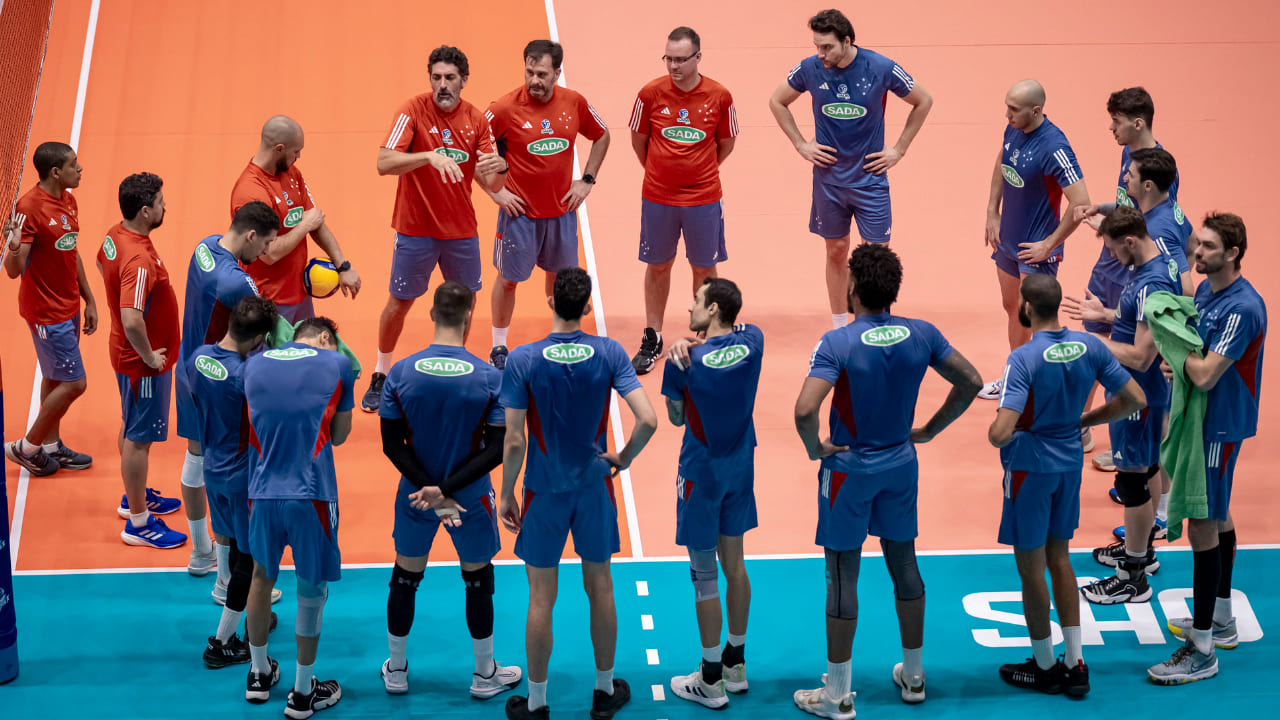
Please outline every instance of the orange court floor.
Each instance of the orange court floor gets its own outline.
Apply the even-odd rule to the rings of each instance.
[[[813,345],[831,327],[822,276],[823,243],[807,232],[811,172],[775,125],[765,101],[793,65],[813,51],[805,21],[817,6],[756,0],[683,3],[646,9],[582,0],[505,0],[457,5],[379,0],[265,4],[243,0],[208,3],[114,0],[98,7],[91,56],[85,53],[92,0],[57,0],[29,149],[79,130],[81,253],[99,304],[106,297],[93,260],[105,231],[118,220],[115,189],[125,175],[146,169],[163,177],[169,214],[153,237],[182,298],[186,264],[198,239],[226,230],[230,187],[256,147],[261,122],[277,112],[297,118],[307,134],[300,168],[364,285],[358,298],[318,301],[365,363],[362,394],[374,361],[377,321],[388,291],[394,178],[376,176],[375,156],[400,101],[427,88],[426,55],[440,43],[460,46],[470,58],[471,76],[462,96],[479,107],[522,83],[522,47],[550,33],[548,8],[565,51],[564,81],[587,96],[612,129],[612,145],[580,220],[582,264],[593,267],[600,300],[584,327],[608,332],[633,353],[643,327],[642,266],[637,259],[641,169],[630,149],[627,122],[637,89],[661,73],[665,34],[682,23],[702,33],[702,71],[734,92],[741,134],[722,171],[729,258],[718,270],[744,290],[743,320],[763,328],[767,354],[756,406],[758,529],[746,536],[749,555],[812,554],[818,478],[793,429],[793,407]],[[1265,127],[1280,111],[1280,96],[1264,91],[1280,59],[1280,24],[1270,3],[1171,0],[1138,21],[1120,24],[1110,15],[1000,0],[972,4],[933,0],[849,7],[860,44],[893,57],[935,96],[933,112],[907,155],[891,173],[895,248],[905,263],[904,287],[895,313],[931,320],[989,379],[999,373],[1008,350],[1002,309],[982,231],[992,158],[1004,128],[1004,92],[1015,80],[1034,76],[1048,88],[1047,113],[1073,143],[1093,200],[1113,197],[1120,151],[1107,130],[1106,95],[1141,83],[1157,100],[1156,136],[1178,159],[1182,180],[1180,203],[1194,222],[1215,208],[1243,215],[1252,236],[1244,271],[1267,300],[1277,296],[1277,217],[1264,195],[1280,156]],[[95,457],[90,470],[30,479],[5,463],[18,572],[184,566],[187,553],[133,548],[119,542],[118,394],[107,353],[106,307],[101,330],[81,340],[89,387],[61,425],[65,442]],[[1002,496],[998,455],[985,438],[995,405],[979,399],[955,425],[920,450],[920,550],[994,549]],[[395,470],[382,455],[376,418],[358,412],[350,441],[337,450],[343,559],[351,564],[390,563]],[[674,557],[674,488],[681,433],[663,420],[656,437],[619,483],[622,557]],[[1258,437],[1243,444],[1232,507],[1243,544],[1280,543],[1276,429],[1280,404],[1263,399]],[[6,439],[16,439],[30,414],[35,355],[16,307],[18,281],[0,279],[0,303],[10,308],[0,355],[4,370]],[[1121,513],[1105,496],[1111,477],[1085,469],[1078,547],[1107,543]],[[485,273],[468,346],[487,358],[495,206],[475,192]],[[529,342],[549,332],[550,317],[537,276],[521,288],[510,344]],[[1060,276],[1069,293],[1082,292],[1099,246],[1090,232],[1072,235]],[[185,444],[173,434],[151,452],[150,485],[175,497]],[[686,329],[689,273],[680,261],[664,323],[668,338]],[[396,354],[400,358],[430,342],[429,298],[414,308]],[[943,401],[945,382],[929,376],[916,414],[922,422]],[[886,136],[892,144],[906,115],[906,106],[890,98]],[[642,378],[646,392],[660,410],[660,370]],[[805,132],[813,132],[806,98],[792,106]],[[76,123],[77,90],[89,59],[81,122]],[[438,543],[435,560],[453,560],[450,544]],[[504,531],[502,558],[510,560],[515,539]],[[1276,385],[1273,361],[1262,386]],[[630,415],[623,409],[619,427],[629,433]]]

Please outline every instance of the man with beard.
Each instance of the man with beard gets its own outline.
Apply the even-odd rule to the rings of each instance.
[[[364,412],[377,413],[383,386],[392,365],[392,356],[407,315],[415,300],[428,290],[431,274],[438,263],[444,279],[457,281],[476,293],[481,287],[481,270],[476,218],[471,199],[472,179],[490,192],[498,192],[506,183],[507,163],[497,154],[489,122],[477,108],[460,98],[469,76],[469,63],[464,53],[453,46],[440,46],[429,55],[430,93],[418,94],[402,104],[379,151],[377,163],[379,175],[399,175],[392,220],[396,235],[392,258],[388,299],[379,320],[377,361],[369,387],[359,404]]]
[[[494,264],[501,275],[492,292],[492,348],[489,361],[500,370],[506,366],[507,336],[514,309],[517,284],[529,279],[535,264],[545,271],[545,295],[552,297],[555,275],[561,269],[578,266],[577,210],[592,189],[611,139],[606,124],[582,95],[565,87],[557,88],[563,57],[561,44],[548,40],[534,40],[524,48],[525,85],[494,101],[486,112],[499,152],[511,167],[506,187],[490,195],[500,208],[494,245]],[[580,134],[593,142],[581,179],[573,179],[575,167],[574,140]]]
[[[339,282],[343,293],[354,298],[361,285],[360,277],[351,267],[326,221],[325,214],[316,206],[310,189],[296,164],[304,145],[304,136],[299,123],[285,116],[274,116],[263,125],[259,149],[241,174],[232,190],[231,209],[232,216],[248,202],[256,200],[264,202],[274,209],[280,221],[281,233],[261,257],[246,266],[262,295],[276,303],[280,315],[292,324],[314,315],[312,299],[303,286],[303,275],[309,256],[306,239],[309,233],[339,271]]]

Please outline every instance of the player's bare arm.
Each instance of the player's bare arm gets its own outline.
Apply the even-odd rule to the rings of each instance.
[[[464,178],[461,170],[453,160],[442,154],[431,152],[408,153],[388,148],[380,148],[377,163],[378,175],[400,175],[425,166],[430,165],[440,174],[442,180],[453,183],[462,182]]]
[[[167,348],[153,349],[147,334],[145,319],[143,312],[131,307],[119,309],[122,327],[127,340],[146,365],[157,370],[164,368]]]
[[[1046,261],[1055,249],[1064,243],[1067,237],[1078,227],[1079,223],[1075,218],[1075,208],[1089,205],[1088,194],[1084,179],[1080,179],[1062,190],[1069,203],[1055,231],[1043,240],[1038,242],[1020,244],[1019,259],[1027,263],[1036,263]]]
[[[1204,357],[1195,354],[1189,354],[1183,366],[1183,371],[1187,378],[1198,389],[1205,392],[1212,390],[1223,375],[1235,362],[1228,357],[1215,352],[1211,351]]]
[[[1082,300],[1068,295],[1063,297],[1061,307],[1068,317],[1076,321],[1085,321],[1097,323],[1110,323],[1115,315],[1115,308],[1106,308],[1099,298],[1086,289]]]
[[[607,130],[598,140],[594,141],[586,163],[582,171],[584,176],[589,175],[596,179],[610,142],[611,135]],[[594,187],[594,183],[588,183],[580,179],[574,179],[571,184],[569,191],[562,197],[560,201],[567,204],[568,212],[574,212],[583,203]]]
[[[601,457],[607,460],[616,471],[626,470],[650,440],[657,428],[657,417],[642,387],[638,388],[623,396],[634,417],[634,424],[632,432],[626,444],[620,452],[612,453],[602,453]]]
[[[330,421],[330,426],[331,442],[334,447],[340,446],[346,441],[350,434],[352,426],[352,410],[336,412]]]
[[[848,450],[848,446],[835,446],[829,437],[825,439],[820,438],[820,425],[819,414],[822,403],[833,387],[831,383],[820,378],[806,377],[795,407],[795,425],[810,460],[815,460]]]
[[[960,416],[971,404],[983,386],[982,378],[974,366],[957,351],[953,351],[936,371],[953,386],[943,404],[923,427],[913,429],[910,434],[911,442],[918,444],[928,442]]]
[[[268,265],[272,265],[288,255],[301,243],[305,241],[307,235],[324,226],[325,220],[325,214],[317,206],[303,212],[302,216],[297,225],[285,233],[277,235],[276,239],[271,242],[258,259]]]
[[[503,188],[495,192],[491,192],[481,184],[481,189],[487,194],[494,203],[507,212],[508,215],[514,218],[522,216],[527,212],[524,200],[509,189]]]
[[[637,156],[642,167],[646,164],[649,139],[648,135],[640,133],[632,132],[631,139],[633,150]]]
[[[1147,405],[1147,399],[1144,392],[1135,379],[1131,379],[1102,406],[1085,413],[1081,418],[1081,427],[1088,427],[1107,424],[1128,416],[1141,409]]]
[[[998,249],[1000,244],[1000,225],[1001,219],[1000,212],[1003,192],[1002,153],[998,150],[994,166],[990,189],[985,232],[985,242],[993,250]]]
[[[736,137],[730,137],[728,138],[720,138],[717,142],[717,165],[722,165],[723,163],[732,152],[736,143]]]
[[[32,246],[32,243],[21,243],[21,228],[15,217],[5,223],[3,234],[6,244],[6,253],[4,259],[4,269],[10,278],[18,278],[26,268]]]
[[[503,448],[503,480],[500,499],[499,518],[504,526],[512,533],[518,533],[521,525],[520,506],[515,494],[515,488],[523,463],[527,447],[526,427],[525,423],[527,410],[521,409],[505,408],[505,422],[506,430]]]
[[[96,331],[99,318],[95,300],[85,272],[81,258],[77,252],[75,258],[76,262],[77,280],[80,294],[84,302],[82,330],[87,335],[91,335]]]
[[[1138,371],[1146,371],[1159,355],[1148,326],[1146,322],[1137,322],[1133,345],[1116,342],[1107,337],[1095,334],[1107,347],[1121,364],[1127,368]]]
[[[789,107],[802,94],[795,90],[784,80],[774,92],[769,101],[769,106],[776,122],[801,156],[807,161],[819,167],[828,167],[835,163],[836,148],[818,144],[816,140],[807,141],[802,134]]]
[[[508,166],[505,160],[496,152],[488,153],[478,150],[475,168],[475,180],[481,187],[493,192],[496,192],[504,187],[506,182]]]
[[[323,224],[310,233],[317,245],[326,255],[335,267],[341,267],[349,261],[340,248],[338,241],[326,224]],[[355,270],[350,267],[346,270],[339,273],[339,286],[344,296],[348,296],[354,299],[361,288],[361,278]],[[268,250],[275,244],[279,240],[270,242]]]
[[[906,153],[910,145],[922,127],[933,105],[933,98],[922,86],[916,85],[909,94],[901,99],[912,106],[899,139],[894,145],[883,150],[866,156],[867,162],[864,166],[865,170],[877,175],[882,174],[897,164]]]

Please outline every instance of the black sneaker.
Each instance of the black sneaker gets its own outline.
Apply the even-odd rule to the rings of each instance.
[[[61,469],[74,470],[86,469],[91,467],[93,460],[91,456],[73,450],[68,447],[59,440],[55,451],[47,454],[56,461]]]
[[[386,380],[386,374],[377,372],[373,372],[369,388],[362,398],[360,406],[363,411],[370,413],[378,413],[383,386]]]
[[[663,342],[654,329],[645,327],[640,348],[632,359],[632,365],[638,375],[643,375],[649,373],[655,365],[656,361],[663,351]]]
[[[531,712],[528,708],[528,698],[524,696],[513,696],[508,698],[505,707],[506,717],[510,720],[549,720],[549,707],[545,705]]]
[[[284,713],[288,717],[297,720],[303,720],[310,717],[317,711],[325,709],[334,705],[341,699],[341,686],[336,680],[318,681],[313,678],[311,693],[304,695],[300,694],[293,690],[290,691]]]
[[[257,673],[251,668],[248,673],[246,691],[246,700],[251,703],[260,704],[269,701],[270,689],[279,682],[280,676],[277,660],[269,659],[270,670],[265,673]]]
[[[1065,666],[1059,662],[1047,670],[1040,668],[1033,658],[1029,658],[1026,662],[1018,664],[1010,664],[1002,665],[999,670],[1000,677],[1008,684],[1023,689],[1034,690],[1048,694],[1058,694],[1063,692],[1063,680],[1066,670]]]
[[[1065,670],[1061,683],[1064,691],[1070,697],[1082,697],[1090,691],[1088,666],[1080,659],[1075,667],[1069,667],[1060,659],[1058,664]]]
[[[500,370],[504,370],[507,358],[509,353],[507,348],[504,344],[492,347],[489,361],[494,367]]]
[[[209,637],[207,645],[203,655],[203,661],[207,667],[215,669],[226,667],[232,665],[248,663],[251,659],[248,644],[233,634],[225,643],[219,641],[214,637]]]
[[[629,686],[625,680],[614,678],[613,683],[613,693],[609,694],[597,689],[593,693],[593,700],[590,715],[593,720],[610,720],[618,710],[630,700],[630,691]]]
[[[1114,568],[1119,566],[1120,562],[1127,557],[1125,542],[1121,540],[1107,546],[1093,550],[1093,558],[1100,564]],[[1154,548],[1149,544],[1147,555],[1144,561],[1143,570],[1146,575],[1153,575],[1157,573],[1160,567]]]
[[[32,453],[28,455],[21,452],[18,447],[18,440],[4,444],[4,453],[11,461],[27,470],[32,477],[42,477],[51,475],[60,469],[59,462],[39,447]]]
[[[1090,603],[1106,605],[1132,602],[1139,603],[1149,601],[1153,593],[1150,587],[1145,574],[1137,573],[1135,577],[1123,578],[1117,575],[1100,580],[1080,588],[1081,593]]]

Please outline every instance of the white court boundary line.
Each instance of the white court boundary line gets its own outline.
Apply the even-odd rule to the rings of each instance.
[[[82,59],[71,133],[68,144],[78,152],[88,81],[100,7],[100,0],[92,0]],[[11,564],[16,572],[30,478],[29,472],[23,467],[20,472],[10,533],[10,544]],[[39,393],[43,377],[37,360],[34,374],[27,422],[23,429],[24,437],[39,411],[40,403]]]
[[[187,572],[186,565],[176,567],[58,569],[13,571],[14,576],[42,576],[75,575],[181,573]],[[947,557],[952,556],[973,557],[991,555],[1013,555],[1012,549],[1004,548],[991,549],[935,550],[916,551],[919,557]],[[823,553],[769,554],[745,555],[747,561],[793,560],[811,560],[824,558]],[[688,556],[653,556],[646,558],[614,558],[611,562],[615,564],[675,563],[689,563]],[[343,563],[342,570],[391,569],[395,563]],[[1279,544],[1242,544],[1237,546],[1237,551],[1280,550]],[[428,567],[458,567],[459,561],[434,561],[428,563]],[[523,561],[516,559],[493,559],[492,565],[522,565]],[[1192,552],[1188,546],[1162,547],[1160,552]],[[560,565],[579,565],[582,561],[577,558],[562,559]],[[1070,550],[1072,554],[1092,553],[1092,548],[1083,547]],[[863,552],[863,557],[880,557],[883,553],[876,551]],[[281,569],[292,570],[293,565],[281,565]]]
[[[587,209],[585,200],[577,211],[581,223],[583,244],[588,273],[592,278],[592,303],[598,336],[608,337],[601,291]],[[624,469],[619,473],[633,559],[644,559],[633,488],[629,471]],[[626,445],[622,428],[617,391],[611,391],[609,409],[612,434],[615,445],[619,452]],[[548,22],[550,38],[553,42],[559,42],[558,28],[553,0],[544,0],[545,9]],[[575,141],[573,173],[574,180],[580,178],[579,157]],[[558,83],[561,87],[567,87],[563,66]]]

